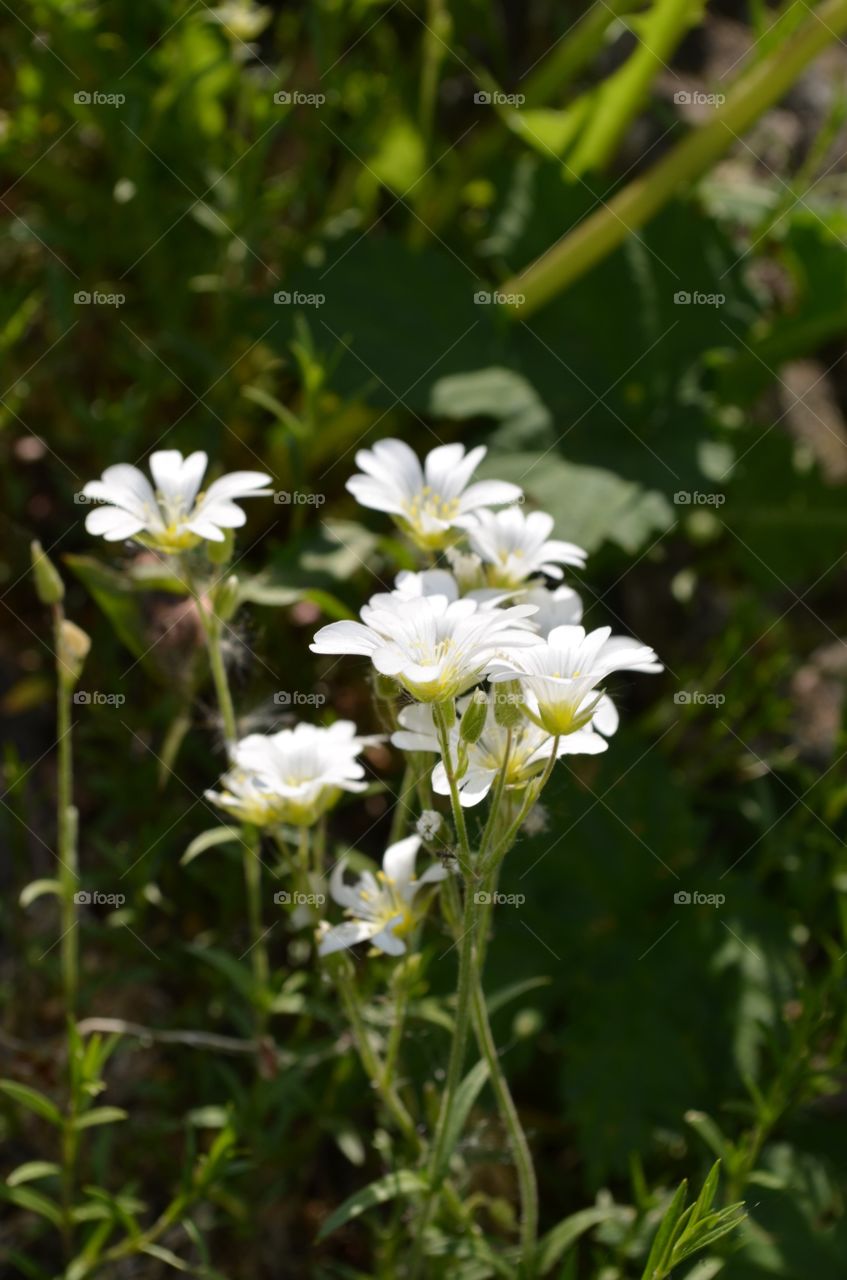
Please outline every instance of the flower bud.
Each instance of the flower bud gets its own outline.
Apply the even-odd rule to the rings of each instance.
[[[437,703],[437,710],[440,715],[444,728],[448,731],[452,729],[456,723],[456,711],[455,702],[453,698],[448,699]]]
[[[81,675],[87,655],[91,647],[91,639],[81,628],[67,619],[62,619],[59,629],[57,663],[59,677],[63,682],[72,687],[76,685]]]
[[[385,702],[394,702],[401,695],[401,688],[398,682],[392,677],[384,675],[378,672],[374,672],[372,682],[375,696],[378,701]]]
[[[64,596],[64,585],[58,572],[52,562],[43,550],[41,544],[37,539],[31,542],[31,555],[36,591],[39,599],[45,606],[60,603]]]
[[[460,734],[462,741],[468,744],[475,744],[481,736],[486,723],[488,708],[488,698],[483,690],[477,689],[474,693],[461,718]]]
[[[213,595],[215,614],[225,622],[229,621],[235,613],[239,603],[239,582],[237,576],[233,574],[217,585]]]
[[[496,684],[494,691],[494,710],[496,722],[502,727],[509,729],[517,728],[522,722],[523,693],[519,681],[509,681]]]

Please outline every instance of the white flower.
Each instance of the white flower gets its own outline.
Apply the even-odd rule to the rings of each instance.
[[[208,21],[220,24],[232,39],[243,42],[255,40],[267,26],[273,16],[272,8],[255,6],[251,0],[225,0],[218,7],[205,15]]]
[[[513,648],[541,643],[540,638],[529,630],[527,620],[535,611],[535,605],[519,605],[502,609],[489,608],[472,599],[449,600],[443,594],[398,601],[389,596],[379,597],[379,605],[365,605],[361,612],[362,622],[338,621],[319,629],[310,648],[320,654],[359,654],[369,657],[378,673],[396,678],[417,701],[445,701],[462,693],[479,681],[496,657],[510,653]]]
[[[198,450],[185,458],[176,449],[152,453],[149,464],[156,492],[142,471],[130,464],[116,464],[105,469],[100,480],[88,481],[82,492],[85,497],[97,499],[105,504],[88,513],[85,523],[87,531],[108,541],[118,541],[132,537],[143,544],[170,554],[195,547],[202,539],[220,543],[225,537],[223,530],[243,526],[246,515],[233,499],[268,495],[270,476],[254,471],[233,472],[214,481],[205,493],[199,492],[208,461],[206,453]]]
[[[486,722],[482,734],[475,743],[462,745],[467,763],[458,780],[460,802],[463,807],[471,807],[481,802],[489,792],[505,762],[507,789],[521,791],[544,769],[553,751],[554,738],[546,729],[526,718],[512,731],[511,745],[507,729],[497,722],[494,713],[496,697],[501,696],[495,688],[489,694]],[[618,715],[610,698],[602,696],[590,721],[578,731],[560,738],[556,753],[557,759],[565,755],[601,753],[607,749],[606,737],[614,733],[618,726]],[[440,752],[430,706],[414,705],[402,709],[398,718],[401,727],[391,737],[392,744],[405,751]],[[438,795],[450,795],[450,788],[444,764],[441,760],[432,772],[432,787]],[[460,722],[450,731],[450,746],[454,760],[458,757],[460,744]]]
[[[330,880],[330,891],[334,900],[346,909],[349,920],[327,930],[321,938],[318,948],[319,955],[326,955],[368,940],[379,950],[394,956],[404,954],[407,949],[403,939],[414,927],[420,916],[420,906],[416,910],[415,896],[421,887],[444,880],[449,873],[439,864],[432,864],[419,879],[414,879],[415,861],[421,842],[420,836],[414,835],[391,845],[384,854],[382,870],[375,875],[369,871],[362,872],[356,885],[352,886],[344,881],[344,859],[336,865]]]
[[[545,512],[537,511],[526,514],[520,507],[512,506],[496,513],[485,510],[477,512],[467,526],[471,549],[488,566],[487,573],[489,585],[509,588],[518,586],[533,574],[545,574],[557,578],[562,578],[561,564],[584,567],[587,553],[575,544],[549,538],[554,526],[554,518]]]
[[[540,724],[552,735],[568,735],[586,727],[598,709],[602,693],[597,687],[611,672],[626,669],[647,672],[657,672],[663,669],[652,649],[626,637],[612,637],[610,627],[601,628],[587,634],[582,626],[568,625],[553,628],[545,643],[514,653],[490,672],[494,681],[517,679],[531,696],[528,713],[536,715]]]
[[[450,571],[436,568],[415,572],[402,570],[395,580],[395,586],[391,592],[374,594],[368,602],[369,607],[392,607],[396,602],[420,599],[427,596],[441,595],[451,602],[463,597],[476,600],[485,607],[496,607],[508,599],[509,594],[490,587],[482,586],[477,589],[465,591]]]
[[[564,625],[573,625],[581,622],[583,611],[582,600],[576,591],[564,584],[551,591],[543,586],[534,586],[519,595],[520,602],[536,606],[537,611],[531,618],[532,625],[542,637],[547,637],[554,628]]]
[[[327,728],[303,723],[270,735],[252,734],[240,740],[231,750],[231,767],[222,780],[223,792],[207,791],[207,797],[241,821],[264,827],[286,822],[296,826],[310,826],[336,802],[342,791],[359,792],[366,788],[364,769],[356,758],[372,739],[357,736],[355,725],[349,721],[338,721]]]
[[[456,443],[437,447],[426,456],[423,467],[409,445],[394,438],[377,442],[371,450],[360,450],[355,460],[364,474],[356,474],[347,481],[347,490],[364,506],[389,513],[422,549],[438,549],[453,541],[453,529],[466,527],[470,513],[484,506],[513,502],[522,495],[519,487],[503,481],[480,481],[468,486],[471,476],[485,455],[487,449],[482,445],[466,453],[463,445]]]

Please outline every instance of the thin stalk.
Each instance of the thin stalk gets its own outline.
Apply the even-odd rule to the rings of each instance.
[[[519,307],[505,307],[517,319],[525,319],[612,252],[627,236],[641,227],[674,197],[709,169],[764,112],[784,95],[808,64],[847,29],[847,0],[826,0],[787,43],[776,48],[743,75],[709,123],[691,132],[656,164],[636,178],[527,268],[501,285],[503,294],[522,294],[525,300]]]
[[[517,1174],[521,1207],[521,1257],[518,1274],[528,1278],[533,1275],[538,1221],[538,1192],[531,1152],[504,1074],[491,1030],[479,968],[474,971],[473,1005],[474,1025],[478,1044],[489,1069],[489,1078],[501,1116],[508,1132]]]
[[[264,1033],[267,1023],[267,998],[270,970],[263,926],[261,894],[262,868],[260,852],[261,841],[259,831],[253,827],[245,826],[242,830],[242,857],[246,894],[249,934],[251,943],[250,954],[255,988],[256,1032],[259,1036]]]

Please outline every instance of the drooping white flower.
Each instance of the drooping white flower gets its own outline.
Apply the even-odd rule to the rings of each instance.
[[[423,549],[440,549],[454,539],[453,530],[466,527],[470,514],[482,507],[513,502],[521,496],[521,490],[514,484],[492,480],[469,484],[472,474],[485,455],[486,447],[480,446],[466,453],[464,446],[457,443],[437,447],[426,456],[423,466],[409,445],[395,439],[386,439],[376,443],[372,449],[358,451],[355,459],[363,474],[356,474],[347,481],[347,490],[364,506],[388,513]]]
[[[338,800],[342,791],[359,792],[366,788],[365,771],[357,759],[364,747],[374,740],[357,736],[356,727],[351,721],[338,721],[327,728],[304,723],[271,735],[251,734],[237,742],[231,750],[231,767],[222,779],[222,792],[207,791],[207,798],[240,820],[259,826],[271,826],[285,823],[297,826],[310,826]]]
[[[458,780],[460,802],[463,807],[471,807],[481,802],[488,794],[505,762],[506,768],[505,786],[510,790],[521,791],[544,769],[553,752],[554,738],[546,729],[526,718],[513,729],[510,742],[508,731],[495,717],[495,701],[500,695],[496,687],[489,692],[485,726],[481,735],[474,743],[462,745],[466,764]],[[611,736],[618,728],[618,714],[611,699],[604,695],[595,708],[592,718],[583,728],[559,739],[555,757],[578,754],[599,754],[607,749],[606,737]],[[414,705],[402,709],[398,717],[400,728],[392,734],[391,742],[401,750],[423,752],[441,752],[430,706]],[[447,796],[451,793],[443,759],[435,767],[432,774],[432,787],[437,794]],[[450,746],[454,762],[459,756],[461,719],[450,732]],[[467,707],[460,702],[459,709],[462,713]]]
[[[552,590],[542,586],[534,586],[515,597],[521,602],[534,605],[538,611],[531,618],[532,625],[545,639],[554,628],[565,625],[573,625],[581,622],[583,613],[582,600],[576,591],[565,585],[561,585]]]
[[[497,656],[510,653],[514,648],[542,643],[529,628],[527,619],[535,612],[535,605],[518,605],[503,609],[489,608],[470,598],[449,601],[443,594],[398,601],[383,595],[377,605],[365,605],[361,611],[362,622],[338,621],[319,629],[310,648],[320,654],[359,654],[369,657],[379,674],[394,677],[418,702],[443,701],[460,695],[480,680]]]
[[[470,548],[486,565],[489,585],[509,588],[518,586],[535,574],[545,574],[557,578],[562,578],[561,564],[584,567],[587,553],[575,544],[549,538],[554,526],[553,516],[541,511],[526,513],[516,505],[497,512],[482,510],[477,512],[467,526]]]
[[[420,905],[415,903],[416,894],[424,886],[442,881],[449,874],[441,864],[432,864],[419,879],[415,879],[415,860],[421,844],[420,836],[414,835],[391,845],[385,852],[381,871],[375,874],[369,871],[362,873],[354,886],[344,880],[345,860],[341,860],[334,869],[330,881],[330,893],[334,900],[343,907],[350,919],[329,929],[322,936],[317,949],[321,956],[368,941],[384,953],[394,956],[405,954],[406,946],[404,939],[420,919]]]
[[[627,637],[612,637],[610,627],[599,628],[587,634],[581,625],[554,627],[544,643],[518,651],[492,669],[492,681],[518,680],[531,697],[529,713],[535,705],[538,721],[552,735],[571,735],[589,724],[598,709],[602,693],[597,686],[612,672],[625,669],[653,673],[663,670],[653,649]]]
[[[112,542],[132,537],[145,545],[170,554],[192,548],[204,540],[221,543],[225,537],[223,530],[243,526],[247,516],[234,500],[271,494],[270,477],[261,472],[239,471],[225,475],[212,483],[204,493],[199,492],[208,461],[206,452],[197,451],[184,458],[178,450],[165,450],[152,453],[149,463],[155,489],[141,470],[129,464],[116,464],[105,469],[100,480],[89,481],[83,488],[82,495],[104,503],[88,513],[85,523],[88,532]]]

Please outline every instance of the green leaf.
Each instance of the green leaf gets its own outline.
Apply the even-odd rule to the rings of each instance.
[[[663,1264],[671,1249],[677,1225],[683,1210],[687,1193],[687,1180],[683,1180],[670,1202],[659,1226],[641,1280],[661,1280],[666,1273]]]
[[[194,838],[186,849],[180,860],[180,865],[186,866],[198,856],[210,848],[229,842],[240,842],[242,838],[240,828],[232,826],[220,826],[206,831]]]
[[[140,1247],[140,1252],[155,1258],[176,1270],[185,1272],[190,1270],[189,1266],[175,1254],[170,1250],[154,1243],[148,1243]]]
[[[472,1068],[461,1082],[456,1092],[451,1112],[447,1123],[444,1141],[444,1165],[448,1162],[451,1155],[460,1138],[470,1112],[489,1074],[488,1063],[483,1058]]]
[[[102,1106],[91,1110],[76,1118],[73,1128],[81,1130],[128,1119],[128,1113],[121,1108],[113,1106]]]
[[[321,1241],[349,1221],[356,1219],[370,1208],[387,1202],[400,1196],[404,1197],[425,1193],[428,1189],[428,1182],[419,1174],[406,1170],[390,1174],[370,1184],[347,1199],[325,1222],[319,1231],[317,1239]]]
[[[11,1080],[0,1080],[0,1091],[13,1100],[59,1127],[63,1125],[63,1117],[57,1106],[44,1095],[30,1087]]]
[[[53,1162],[41,1161],[30,1161],[19,1166],[7,1177],[6,1184],[10,1187],[15,1187],[27,1182],[57,1175],[61,1173],[61,1169],[59,1165]]]
[[[551,985],[552,979],[545,976],[540,976],[511,984],[494,993],[487,1001],[489,1013],[494,1013],[516,999],[530,992],[539,988]]]
[[[48,1220],[59,1229],[63,1221],[61,1209],[56,1202],[28,1187],[9,1187],[0,1183],[0,1196],[19,1207],[30,1211]]]
[[[692,1226],[704,1219],[711,1209],[717,1189],[721,1165],[720,1158],[713,1165],[704,1183],[700,1193],[694,1205],[691,1222]]]
[[[552,415],[530,383],[521,374],[509,369],[495,366],[473,372],[446,376],[434,383],[431,390],[429,412],[435,416],[460,421],[476,418],[490,418],[508,427],[516,446],[525,438],[528,445],[537,434],[548,430],[552,424]]]
[[[25,908],[40,897],[47,894],[62,896],[62,887],[59,881],[54,879],[37,879],[26,885],[20,894],[19,901],[20,905]]]
[[[623,1220],[632,1217],[632,1211],[625,1206],[610,1204],[590,1207],[568,1216],[555,1226],[540,1240],[537,1258],[537,1266],[541,1275],[546,1275],[581,1236],[598,1224],[613,1219]]]
[[[727,1158],[730,1153],[728,1142],[713,1119],[704,1112],[689,1109],[684,1116],[684,1120],[703,1140],[718,1157],[719,1161]]]

